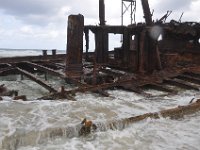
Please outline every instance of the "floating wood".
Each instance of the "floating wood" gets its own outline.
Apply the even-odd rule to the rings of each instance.
[[[148,113],[141,115],[128,118],[126,118],[116,121],[112,121],[107,124],[107,126],[108,128],[116,130],[119,124],[122,128],[124,128],[129,125],[143,120],[149,118],[155,119],[159,119],[161,117],[166,118],[168,117],[172,119],[177,119],[181,118],[185,115],[189,115],[200,111],[200,100],[197,100],[197,102],[184,106],[179,106],[175,108],[164,110],[163,110],[159,112],[152,113]]]

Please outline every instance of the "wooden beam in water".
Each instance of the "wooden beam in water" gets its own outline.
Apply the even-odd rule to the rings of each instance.
[[[79,88],[74,90],[66,91],[68,93],[72,93],[83,92],[96,91],[110,88],[122,85],[123,84],[132,82],[132,80],[130,79],[126,79],[128,80],[123,80],[111,83],[109,83],[93,86],[91,86],[87,85],[89,86]]]
[[[58,54],[55,56],[51,55],[43,56],[42,55],[38,56],[30,56],[14,57],[8,57],[0,58],[0,63],[18,63],[26,61],[36,62],[45,61],[64,61],[66,56],[66,54]]]
[[[153,83],[149,85],[151,86],[151,87],[157,90],[158,90],[170,93],[177,93],[177,91],[171,89],[166,87],[166,86],[161,85],[159,84]]]
[[[189,115],[200,111],[200,100],[197,100],[197,102],[184,106],[179,106],[175,108],[163,110],[159,112],[152,113],[148,113],[141,115],[128,118],[126,118],[116,121],[112,121],[107,124],[107,128],[108,127],[113,130],[115,130],[117,129],[117,125],[122,125],[123,128],[131,124],[136,123],[145,119],[150,118],[155,119],[159,119],[161,117],[165,118],[169,117],[171,119],[177,119],[181,118],[185,115]]]
[[[164,82],[165,82],[172,85],[179,86],[179,87],[191,90],[194,90],[199,91],[199,87],[195,86],[196,85],[191,85],[191,84],[181,80],[177,79],[165,79]]]
[[[22,69],[18,68],[17,69],[19,72],[27,77],[40,85],[46,89],[50,92],[56,93],[58,91],[56,90],[40,79],[35,77],[34,75]]]
[[[63,78],[65,78],[65,77],[64,73],[58,72],[52,69],[38,64],[30,62],[25,62],[26,64],[33,68],[35,68],[41,71],[45,72],[49,74]]]
[[[187,75],[198,78],[200,79],[200,73],[194,72],[185,72],[184,75]]]
[[[122,85],[122,87],[121,85],[122,89],[125,89],[123,90],[134,92],[138,94],[142,95],[146,97],[150,97],[153,95],[145,93],[140,87],[138,87],[127,85]]]
[[[194,76],[186,75],[183,74],[176,77],[176,78],[187,81],[197,84],[200,84],[200,78],[192,77]]]
[[[12,66],[13,67],[7,67],[0,70],[0,75],[7,74],[13,74],[16,70],[16,68]]]

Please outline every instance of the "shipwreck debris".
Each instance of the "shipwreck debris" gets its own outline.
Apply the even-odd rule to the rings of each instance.
[[[3,85],[0,85],[0,96],[11,96],[18,95],[16,93],[18,92],[15,90],[9,90],[6,86],[5,88],[5,84],[1,84]]]
[[[21,96],[16,96],[12,99],[14,100],[18,100],[27,101],[27,99],[26,95],[19,95]]]
[[[47,99],[72,99],[77,92],[96,92],[103,96],[110,96],[105,90],[119,88],[125,90],[132,91],[147,96],[149,95],[143,91],[143,87],[147,86],[151,88],[163,91],[169,94],[177,93],[176,89],[170,89],[164,84],[168,84],[185,89],[199,90],[200,80],[200,45],[199,41],[200,37],[200,23],[196,22],[182,22],[174,20],[167,22],[165,21],[172,12],[168,11],[163,17],[156,21],[153,21],[153,15],[149,6],[148,0],[141,0],[145,23],[141,23],[133,24],[133,19],[135,11],[136,0],[122,0],[122,4],[125,2],[130,3],[132,8],[131,13],[131,24],[127,26],[123,25],[110,25],[106,24],[105,5],[104,0],[99,0],[99,25],[84,25],[84,16],[80,14],[76,15],[70,15],[68,19],[67,37],[67,45],[66,54],[58,54],[54,48],[49,56],[47,50],[43,50],[41,56],[33,56],[6,58],[0,58],[0,76],[12,74],[22,74],[43,87],[49,91],[50,95],[42,98]],[[47,74],[58,77],[70,84],[76,85],[74,89],[67,89],[62,92],[58,92],[54,87],[41,79],[34,75],[39,72],[44,74],[47,81]],[[109,34],[118,34],[122,36],[121,47],[115,47],[113,50],[109,49]],[[89,41],[91,40],[90,33],[94,34],[94,43],[95,45],[94,52],[89,52],[90,46]],[[83,40],[85,40],[85,53],[83,50]],[[84,33],[85,39],[82,38]]]

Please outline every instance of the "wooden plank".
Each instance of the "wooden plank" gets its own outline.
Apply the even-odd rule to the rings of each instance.
[[[4,74],[8,74],[13,73],[14,70],[15,72],[16,68],[14,67],[5,67],[7,68],[2,68],[0,71],[0,75]]]
[[[64,61],[66,56],[66,54],[57,54],[56,56],[50,55],[45,56],[39,55],[41,56],[31,56],[15,57],[8,57],[0,58],[0,63],[18,63],[26,61],[36,62],[45,61]]]
[[[135,116],[128,118],[123,118],[125,119],[111,121],[106,124],[106,126],[113,130],[116,130],[117,125],[121,124],[123,127],[124,128],[131,124],[136,123],[143,120],[148,119],[146,118],[159,119],[160,117],[174,119],[178,119],[184,117],[184,115],[188,115],[193,114],[200,111],[200,100],[197,100],[197,102],[189,104],[189,105],[175,107],[175,108],[168,109],[157,112],[151,113],[146,113],[142,115]],[[101,129],[96,128],[98,129],[97,131]]]
[[[35,77],[34,75],[22,69],[18,68],[17,69],[19,72],[27,77],[40,85],[46,89],[50,92],[56,93],[58,91],[56,90],[40,79]]]
[[[54,70],[52,69],[38,64],[30,62],[23,62],[25,63],[30,66],[30,67],[35,68],[41,71],[45,72],[49,74],[63,78],[65,78],[65,74]]]
[[[200,73],[194,72],[185,72],[184,75],[188,75],[193,77],[200,78]]]
[[[102,69],[99,71],[103,71],[101,72],[111,75],[115,77],[119,77],[125,75],[119,72],[115,71],[114,71],[111,69]]]
[[[153,95],[145,93],[140,87],[138,87],[131,85],[123,85],[119,87],[123,87],[121,88],[124,89],[124,90],[134,92],[138,94],[142,95],[146,97],[150,97]]]
[[[176,77],[176,78],[180,79],[194,83],[199,84],[200,84],[200,78],[193,77],[189,75],[185,75],[183,74]]]
[[[165,79],[164,82],[165,82],[172,85],[179,86],[179,87],[191,90],[194,90],[199,91],[199,87],[195,86],[196,85],[192,85],[187,82],[177,79]]]
[[[84,92],[92,91],[96,91],[106,89],[113,87],[119,86],[123,84],[132,82],[132,79],[126,79],[128,80],[123,80],[111,83],[109,83],[93,86],[91,86],[87,85],[89,86],[79,88],[74,90],[66,91],[68,93]]]
[[[156,88],[154,89],[159,90],[170,93],[177,93],[177,91],[171,89],[166,87],[166,86],[161,85],[159,84],[153,83],[149,85],[153,87],[151,88]]]

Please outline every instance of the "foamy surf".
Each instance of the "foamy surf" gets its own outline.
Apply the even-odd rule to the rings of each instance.
[[[113,124],[111,128],[109,122],[112,120],[118,120],[150,112],[154,112],[180,105],[186,105],[194,98],[200,98],[200,93],[193,91],[189,91],[179,90],[178,95],[167,95],[163,96],[164,93],[153,90],[147,90],[148,93],[153,93],[154,97],[144,97],[134,93],[121,90],[107,91],[111,97],[102,97],[97,94],[91,93],[81,94],[77,94],[75,98],[78,101],[74,102],[65,100],[63,101],[36,101],[37,98],[48,92],[36,84],[26,79],[21,81],[19,76],[10,76],[0,80],[10,88],[17,89],[23,94],[28,95],[29,98],[27,102],[19,101],[13,101],[13,99],[9,97],[3,97],[3,101],[0,101],[0,149],[35,150],[76,150],[80,149],[87,150],[100,149],[145,149],[149,150],[172,149],[198,149],[200,145],[199,144],[200,134],[199,125],[200,117],[199,113],[185,117],[179,120],[161,119],[157,120],[147,119],[135,124],[122,124],[119,120],[118,124]],[[100,131],[92,133],[89,137],[79,137],[78,134],[79,126],[82,118],[85,117],[94,121],[97,125]],[[56,80],[56,84],[64,84]]]

